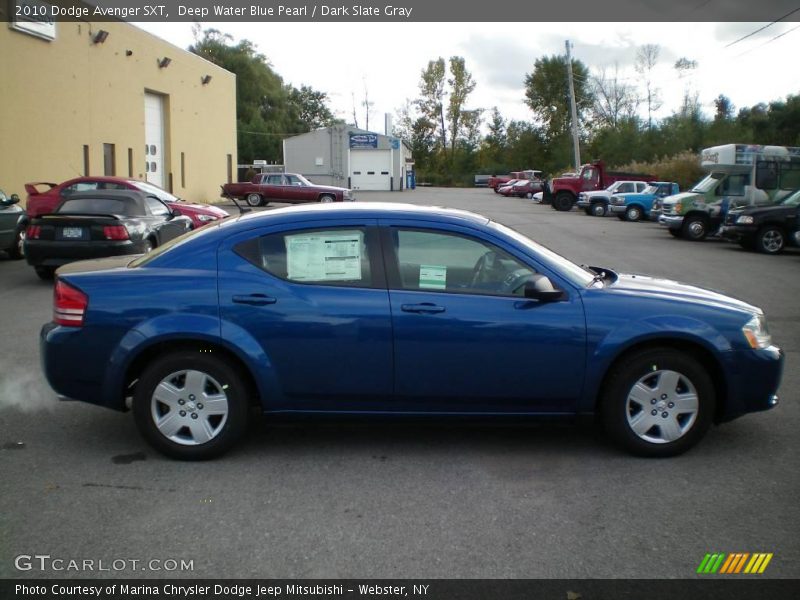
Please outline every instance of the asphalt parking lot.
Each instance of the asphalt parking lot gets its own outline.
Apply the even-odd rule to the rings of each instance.
[[[178,576],[182,577],[369,578],[691,578],[706,552],[774,552],[766,577],[800,577],[800,436],[800,308],[800,251],[793,249],[777,257],[762,256],[718,240],[694,243],[674,239],[657,225],[557,212],[526,200],[503,198],[485,189],[453,190],[422,188],[402,193],[360,193],[359,200],[444,205],[478,211],[523,232],[576,262],[676,279],[728,293],[765,309],[774,342],[787,352],[780,407],[712,429],[704,441],[687,455],[667,460],[636,459],[621,453],[590,427],[554,426],[519,427],[476,424],[256,423],[246,441],[220,460],[204,463],[180,463],[155,454],[138,435],[131,416],[84,404],[58,402],[43,380],[38,363],[38,330],[50,318],[52,285],[39,280],[25,263],[0,258],[0,465],[3,484],[0,505],[0,577]],[[141,560],[137,569],[97,571],[16,570],[15,556],[38,554],[69,560]],[[193,561],[193,571],[141,570],[141,564],[151,560]]]

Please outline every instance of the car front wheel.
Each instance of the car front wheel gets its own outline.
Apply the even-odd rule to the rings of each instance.
[[[696,444],[704,435],[711,424],[715,406],[714,386],[705,368],[690,355],[670,349],[653,349],[619,363],[609,375],[601,401],[601,410],[606,429],[616,443],[633,454],[651,457],[667,457],[683,453]]]
[[[321,194],[319,201],[322,203],[330,203],[335,201],[335,197],[333,195],[327,194],[323,194],[322,196]]]
[[[681,230],[682,238],[693,241],[702,241],[708,235],[708,227],[705,219],[698,216],[692,216],[685,219],[682,225]]]
[[[773,226],[766,226],[759,230],[755,240],[755,248],[760,252],[766,254],[777,254],[783,251],[786,243],[784,232],[779,227]]]
[[[597,217],[601,217],[605,216],[606,212],[606,207],[604,203],[597,202],[591,205],[591,214]]]
[[[133,413],[138,428],[145,439],[157,450],[168,456],[183,460],[203,460],[216,457],[224,453],[242,437],[246,428],[248,409],[248,390],[241,373],[223,358],[199,350],[173,353],[157,359],[144,370],[136,386],[133,401]]]
[[[636,222],[640,220],[642,215],[641,209],[635,206],[632,206],[627,209],[625,216],[626,220],[630,222]]]

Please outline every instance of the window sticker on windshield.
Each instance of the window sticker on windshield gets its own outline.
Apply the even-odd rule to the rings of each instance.
[[[420,265],[419,280],[419,289],[433,289],[444,290],[446,287],[447,266],[427,265]]]
[[[363,231],[338,231],[327,233],[315,233],[286,236],[287,268],[289,279],[299,281],[350,281],[362,279],[361,267],[363,243]]]

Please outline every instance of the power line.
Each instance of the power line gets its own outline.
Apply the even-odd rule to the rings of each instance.
[[[766,42],[758,46],[749,49],[743,52],[735,57],[738,58],[752,51],[760,48],[788,34],[800,28],[800,24],[772,38]]]
[[[726,45],[725,48],[732,46],[752,36],[781,21],[795,13],[800,11],[800,6],[785,15],[774,21],[744,36]]]

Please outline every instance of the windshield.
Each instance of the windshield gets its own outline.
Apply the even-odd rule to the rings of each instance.
[[[509,227],[496,222],[490,221],[489,225],[513,239],[522,245],[545,259],[549,266],[553,267],[561,275],[578,287],[588,287],[594,280],[594,274],[575,264],[544,246],[532,240],[526,236]]]
[[[659,190],[658,186],[651,185],[646,187],[643,193],[646,194],[654,195],[658,194]]]
[[[781,205],[788,206],[793,206],[800,205],[800,191],[799,189],[782,200],[780,202]]]
[[[705,193],[715,188],[719,181],[724,178],[724,174],[717,172],[712,172],[706,177],[693,187],[691,191],[696,192]]]
[[[151,194],[166,202],[178,202],[180,199],[159,187],[147,182],[138,181],[134,181],[133,184],[136,188],[146,193]]]
[[[315,185],[308,180],[302,175],[297,174],[286,174],[285,177],[288,185],[295,185],[312,186]]]

